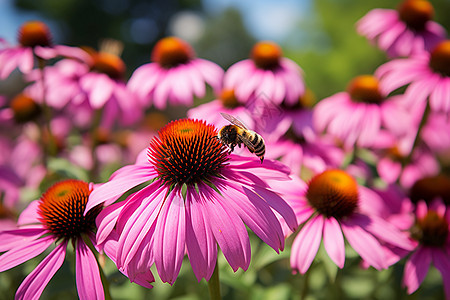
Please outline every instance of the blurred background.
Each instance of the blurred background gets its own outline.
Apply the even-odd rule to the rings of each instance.
[[[125,45],[122,57],[127,65],[128,76],[140,65],[149,62],[151,50],[156,41],[164,36],[177,35],[192,44],[199,57],[211,60],[219,64],[225,69],[239,60],[247,58],[252,45],[259,40],[271,40],[280,44],[284,51],[285,56],[295,61],[303,68],[307,85],[316,95],[318,100],[344,89],[350,79],[357,75],[371,73],[386,59],[383,53],[367,43],[366,39],[358,35],[355,30],[355,22],[373,8],[395,8],[399,1],[385,0],[283,0],[277,1],[263,0],[118,0],[0,0],[0,37],[15,45],[18,26],[25,21],[33,19],[43,20],[50,26],[54,37],[54,43],[78,46],[89,46],[97,48],[100,40],[104,38],[112,38],[122,41]],[[450,0],[436,0],[431,1],[435,8],[435,20],[449,30],[450,26]]]

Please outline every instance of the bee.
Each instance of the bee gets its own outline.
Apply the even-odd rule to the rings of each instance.
[[[232,152],[236,146],[241,147],[242,142],[246,146],[251,153],[255,153],[256,156],[260,158],[262,164],[264,158],[265,150],[265,144],[264,140],[260,135],[253,131],[248,129],[243,123],[236,118],[230,115],[225,113],[221,113],[222,116],[232,124],[226,125],[219,130],[217,137],[220,141],[229,147]]]

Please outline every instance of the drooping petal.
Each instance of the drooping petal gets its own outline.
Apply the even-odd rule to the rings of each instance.
[[[319,215],[309,221],[305,225],[301,230],[295,239],[292,245],[291,256],[290,261],[292,269],[297,270],[302,274],[306,273],[313,261],[316,255],[320,245],[320,242],[322,238],[322,234],[324,222],[324,218]]]
[[[344,240],[341,229],[339,224],[335,218],[326,218],[324,223],[323,238],[324,246],[329,256],[332,260],[339,268],[343,268],[345,261],[345,247]]]
[[[126,200],[121,202],[112,204],[113,205],[108,206],[102,210],[99,214],[96,219],[97,230],[96,239],[97,244],[102,244],[111,233],[115,226],[120,213],[123,207],[126,203]]]
[[[122,168],[116,172],[120,171],[124,174],[116,175],[113,174],[114,177],[110,181],[93,190],[89,197],[84,214],[94,207],[104,202],[109,205],[113,201],[114,201],[127,191],[136,186],[153,178],[154,176],[154,170],[149,163],[148,165],[130,165]]]
[[[379,242],[371,234],[364,230],[358,225],[350,222],[347,220],[341,222],[341,227],[347,240],[352,247],[368,264],[372,266],[378,270],[387,268],[384,252]]]
[[[208,219],[209,224],[214,237],[228,262],[235,272],[240,266],[243,270],[247,270],[250,262],[251,253],[249,239],[247,231],[241,219],[233,208],[229,208],[222,198],[215,195],[215,193],[209,191],[209,189],[203,188],[200,191],[200,199],[203,199],[205,206],[205,215]]]
[[[52,236],[47,236],[40,239],[25,243],[22,242],[20,245],[12,249],[0,256],[1,257],[0,264],[0,272],[2,272],[25,262],[35,257],[45,251],[56,239]]]
[[[420,285],[424,279],[428,271],[432,258],[431,249],[424,247],[420,247],[411,255],[410,259],[406,262],[404,271],[403,282],[404,286],[406,286],[408,294],[410,294],[417,290]]]
[[[439,270],[442,276],[444,287],[445,293],[447,298],[450,298],[450,258],[447,251],[447,253],[446,254],[445,250],[440,249],[436,249],[431,253],[434,266]]]
[[[27,243],[36,239],[43,235],[47,230],[43,228],[23,228],[19,229],[15,229],[11,230],[0,231],[0,252],[4,252],[9,250],[13,248],[22,246]]]
[[[217,187],[227,202],[234,208],[246,225],[266,243],[273,248],[277,252],[284,249],[284,236],[279,222],[267,203],[257,194],[245,187],[240,187],[231,183],[225,183]]]
[[[80,239],[78,239],[76,247],[76,279],[78,295],[81,300],[98,299],[104,299],[104,294],[102,282],[100,276],[98,265],[96,259],[94,255],[86,244]]]
[[[185,224],[185,204],[180,190],[173,190],[165,200],[157,220],[155,232],[154,242],[155,264],[162,281],[173,284],[177,277],[180,270],[185,252],[185,235],[186,231]]]
[[[193,193],[197,191],[192,191],[188,188],[186,199],[186,240],[187,252],[192,268],[197,279],[199,281],[204,277],[208,282],[212,274],[216,265],[217,257],[217,250],[216,241],[208,223],[208,219],[205,215],[206,210],[204,200],[197,197],[193,197]]]
[[[27,276],[18,289],[16,293],[15,299],[20,300],[35,300],[39,299],[44,289],[50,280],[63,263],[65,258],[67,243],[64,242],[58,245],[36,268]]]

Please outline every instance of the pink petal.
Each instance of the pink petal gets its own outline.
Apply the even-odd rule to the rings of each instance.
[[[444,287],[445,293],[447,298],[450,298],[450,258],[448,254],[444,250],[440,249],[437,249],[431,252],[434,266],[439,270],[442,276]]]
[[[284,235],[279,222],[267,203],[258,195],[252,191],[244,187],[240,187],[229,183],[224,183],[223,185],[215,184],[225,199],[236,211],[247,226],[255,233],[267,244],[273,248],[277,252],[284,249]]]
[[[80,239],[78,239],[76,247],[76,279],[78,295],[81,300],[86,299],[104,299],[104,294],[103,287],[96,258],[87,245]]]
[[[191,196],[197,191],[188,188],[186,199],[186,240],[187,252],[192,268],[197,279],[199,282],[203,277],[208,282],[215,268],[217,259],[217,250],[216,241],[211,231],[207,216],[205,216],[205,207],[203,201],[199,201]]]
[[[46,233],[48,229],[40,228],[22,228],[20,229],[16,229],[10,230],[0,231],[0,252],[8,251],[10,249],[22,246],[30,241],[35,240]]]
[[[324,224],[324,218],[320,215],[315,217],[305,224],[295,239],[292,245],[291,256],[290,263],[291,261],[291,267],[295,270],[297,270],[304,275],[309,268],[315,257],[319,248],[322,237],[322,233]]]
[[[96,219],[97,230],[96,239],[97,244],[102,244],[111,233],[116,225],[117,219],[123,207],[127,202],[123,200],[122,202],[116,203],[106,207],[100,212]]]
[[[384,252],[379,242],[370,234],[364,230],[357,224],[351,224],[354,222],[348,222],[351,220],[347,220],[341,223],[341,226],[345,236],[349,243],[358,254],[370,265],[374,267],[378,270],[387,268]]]
[[[324,225],[323,236],[324,246],[329,256],[332,260],[339,268],[343,268],[345,261],[345,247],[344,240],[341,229],[339,224],[335,218],[326,218]]]
[[[214,192],[210,192],[210,188],[206,189],[200,189],[200,198],[193,200],[194,201],[203,201],[205,209],[204,215],[208,218],[208,222],[215,239],[219,245],[225,257],[235,273],[239,267],[246,271],[249,265],[251,253],[249,240],[247,231],[242,221],[235,211],[226,204],[221,197],[217,197]]]
[[[94,207],[104,202],[108,204],[114,201],[127,191],[136,186],[153,178],[154,176],[154,170],[149,163],[146,165],[131,165],[122,168],[112,175],[112,180],[93,190],[89,197],[84,214]]]
[[[165,189],[159,189],[155,195],[152,194],[159,188],[159,182],[155,182],[138,192],[128,199],[125,207],[123,208],[119,217],[117,228],[120,232],[119,245],[119,250],[117,254],[117,264],[119,268],[127,265],[136,254],[142,242],[148,234],[155,221],[164,202],[165,193],[166,193]]]
[[[37,226],[41,226],[38,217],[39,216],[37,211],[39,204],[40,200],[35,200],[30,203],[27,207],[20,215],[18,221],[18,225],[23,225],[40,224]],[[0,240],[4,241],[1,238],[0,239]]]
[[[424,279],[428,271],[432,258],[431,249],[423,247],[419,247],[411,256],[410,259],[406,262],[404,271],[403,282],[404,286],[406,286],[408,294],[410,294],[417,290],[420,285]]]
[[[29,300],[39,299],[44,289],[50,280],[59,268],[60,268],[64,261],[66,251],[67,243],[61,243],[27,276],[18,289],[16,293],[16,299],[24,299]]]
[[[0,272],[2,272],[25,262],[35,257],[43,252],[55,241],[55,237],[50,235],[37,240],[32,241],[27,243],[23,243],[19,246],[13,248],[1,256],[0,267]]]
[[[164,282],[174,283],[179,273],[185,252],[185,240],[186,236],[185,217],[185,203],[180,191],[174,190],[170,194],[165,201],[162,207],[156,223],[154,242],[155,264],[161,279]]]

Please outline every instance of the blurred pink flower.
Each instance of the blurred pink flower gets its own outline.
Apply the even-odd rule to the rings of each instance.
[[[195,57],[194,51],[188,43],[176,37],[167,37],[160,40],[155,46],[151,55],[152,63],[145,64],[136,69],[133,73],[128,82],[128,88],[136,94],[144,107],[152,105],[158,109],[162,109],[166,108],[167,104],[190,106],[193,104],[193,96],[203,98],[206,92],[205,83],[209,84],[213,89],[215,93],[220,91],[224,72],[221,67],[210,61]]]
[[[152,139],[146,154],[139,156],[136,164],[123,167],[114,173],[109,181],[91,193],[86,212],[101,203],[108,205],[98,218],[97,242],[101,244],[110,241],[110,235],[118,234],[117,243],[113,243],[118,268],[129,275],[132,282],[135,274],[147,269],[154,263],[162,281],[173,284],[179,272],[186,251],[194,273],[199,281],[203,278],[209,280],[216,265],[218,244],[233,270],[248,268],[251,254],[246,225],[277,252],[284,248],[284,235],[275,211],[285,218],[292,231],[297,225],[293,211],[279,195],[272,191],[281,180],[289,180],[287,168],[276,161],[266,160],[261,164],[259,157],[242,157],[228,153],[228,149],[216,137],[218,129],[199,120],[184,119],[171,122],[159,132],[159,136]],[[141,188],[122,202],[111,204],[132,188],[149,181],[149,185]]]
[[[240,104],[235,97],[233,90],[223,90],[219,97],[216,99],[188,110],[187,114],[188,118],[195,119],[203,119],[218,128],[229,124],[229,121],[223,118],[220,113],[226,113],[233,116],[242,121],[249,129],[254,130],[255,128],[254,120],[247,108]]]
[[[224,89],[233,89],[239,102],[244,103],[251,101],[269,101],[277,105],[284,103],[288,106],[295,105],[298,101],[299,97],[305,92],[305,85],[303,80],[301,68],[293,61],[282,56],[281,48],[276,44],[272,42],[260,42],[253,46],[251,53],[251,58],[237,62],[226,71],[224,79]]]
[[[8,270],[33,258],[42,253],[53,243],[57,243],[55,248],[25,279],[16,292],[16,299],[39,299],[47,284],[64,262],[67,246],[71,241],[75,249],[76,257],[76,276],[77,288],[80,299],[104,299],[104,293],[97,262],[94,255],[89,247],[83,239],[83,235],[92,241],[94,237],[95,219],[101,209],[99,205],[85,216],[82,214],[89,195],[93,187],[87,183],[76,180],[66,180],[55,184],[46,191],[39,200],[33,201],[21,215],[19,219],[19,229],[0,231],[0,252],[6,252],[1,255],[0,266],[0,272]]]
[[[291,266],[293,270],[304,274],[309,268],[315,257],[322,239],[326,251],[333,262],[340,268],[344,267],[345,257],[344,236],[355,251],[370,265],[379,270],[389,267],[381,241],[404,249],[411,250],[413,246],[406,236],[401,233],[397,228],[372,212],[372,207],[379,205],[384,201],[373,191],[357,184],[353,177],[343,171],[335,169],[329,169],[313,177],[308,184],[296,179],[294,185],[279,185],[278,189],[294,210],[299,223],[304,225],[294,240],[291,251]]]
[[[410,106],[416,106],[424,103],[428,103],[432,111],[448,113],[450,112],[450,75],[450,40],[441,41],[431,52],[422,52],[408,58],[392,60],[382,65],[377,69],[375,75],[380,79],[380,88],[383,93],[389,93],[403,86],[408,85],[404,95]]]
[[[411,294],[418,289],[425,277],[429,269],[431,262],[438,269],[442,276],[446,299],[450,299],[450,216],[449,209],[439,200],[435,200],[428,206],[424,201],[420,201],[417,205],[416,212],[416,223],[411,229],[411,236],[418,241],[418,245],[411,253],[406,263],[404,271],[403,283],[407,288],[408,295]]]
[[[51,40],[51,34],[49,28],[43,22],[37,21],[30,21],[25,23],[20,27],[18,35],[19,45],[14,47],[6,44],[6,43],[2,38],[0,41],[3,45],[3,47],[0,51],[0,79],[4,79],[8,77],[15,68],[19,68],[22,73],[27,74],[33,69],[35,61],[35,56],[40,58],[47,59],[49,54],[54,57],[58,55],[73,57],[79,57],[81,51],[77,48],[61,45],[52,45]]]
[[[369,39],[369,41],[376,43],[380,49],[385,50],[390,57],[409,56],[425,50],[429,51],[446,37],[446,31],[442,26],[432,20],[434,12],[433,7],[430,2],[422,0],[405,0],[398,6],[397,10],[387,9],[374,9],[369,12],[360,20],[356,24],[358,33]]]
[[[363,75],[355,78],[350,82],[346,92],[341,92],[324,99],[320,101],[314,108],[313,121],[316,129],[320,132],[324,131],[340,139],[344,144],[345,148],[350,149],[355,146],[364,147],[370,146],[374,144],[381,129],[385,124],[393,122],[393,114],[396,118],[395,123],[402,127],[405,121],[399,118],[403,116],[407,119],[408,115],[401,115],[397,113],[397,107],[395,103],[399,96],[388,98],[380,91],[378,79],[370,75]]]

